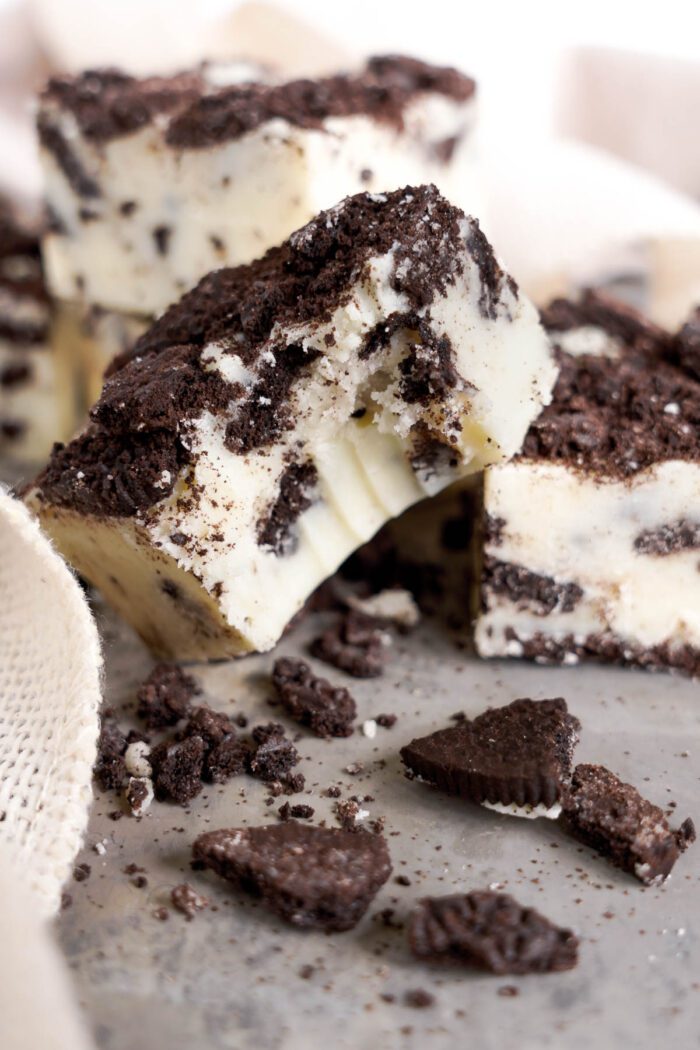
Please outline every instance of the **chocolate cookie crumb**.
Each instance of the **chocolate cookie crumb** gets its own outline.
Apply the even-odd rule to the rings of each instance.
[[[192,697],[198,691],[194,680],[175,664],[158,663],[140,687],[137,694],[138,705],[137,712],[149,729],[158,729],[174,725],[187,713]]]
[[[435,997],[423,988],[408,990],[404,995],[404,1004],[413,1008],[423,1009],[428,1008],[433,1006],[435,1002]]]
[[[241,740],[232,734],[226,736],[217,744],[210,749],[205,758],[203,774],[205,779],[215,784],[225,784],[232,778],[245,772],[249,766],[252,753],[252,745],[246,740]]]
[[[383,673],[386,656],[387,636],[375,620],[355,611],[350,611],[340,618],[335,625],[327,629],[310,644],[310,651],[312,655],[357,678],[367,678],[378,677]]]
[[[127,771],[124,756],[127,746],[127,738],[112,718],[103,717],[97,747],[97,758],[94,770],[95,778],[104,790],[120,790],[127,781]]]
[[[254,748],[250,761],[250,772],[255,776],[263,780],[277,780],[282,778],[299,760],[298,752],[292,743],[285,735],[284,727],[280,724],[271,722],[265,725],[255,727],[252,733]]]
[[[206,833],[194,841],[194,858],[203,861],[219,874],[260,897],[278,915],[297,926],[337,931],[350,929],[361,919],[375,894],[391,874],[391,865],[386,844],[382,838],[361,832],[354,833],[292,822],[262,827],[222,830]]]
[[[288,658],[280,658],[274,663],[272,680],[278,696],[288,713],[302,724],[307,726],[317,735],[323,737],[344,737],[352,734],[352,723],[356,715],[355,701],[346,688],[332,686],[327,680],[315,675],[304,661]]]
[[[519,974],[554,972],[570,969],[577,964],[578,941],[572,931],[558,927],[533,909],[522,907],[508,894],[477,890],[468,894],[423,899],[410,918],[409,941],[412,952],[418,958],[432,962],[447,962],[466,965],[498,974]]]
[[[378,714],[375,719],[377,725],[389,729],[395,725],[398,719],[397,714]]]
[[[200,736],[193,736],[184,740],[171,742],[165,741],[154,748],[151,754],[155,792],[159,799],[170,799],[184,805],[198,795],[202,789],[202,776],[206,745]]]
[[[562,821],[576,838],[595,849],[617,866],[632,874],[646,885],[661,883],[668,876],[680,855],[695,839],[696,835],[692,820],[688,819],[675,831],[671,829],[661,808],[643,798],[634,786],[624,782],[602,765],[581,764],[575,768],[570,790],[564,799]]]

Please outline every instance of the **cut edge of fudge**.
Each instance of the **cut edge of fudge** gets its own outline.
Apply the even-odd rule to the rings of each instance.
[[[499,708],[492,708],[471,720],[464,719],[455,725],[415,740],[401,749],[401,760],[413,774],[444,791],[502,813],[528,817],[558,817],[571,774],[574,750],[578,740],[579,720],[568,712],[565,699],[534,700],[521,699]]]
[[[563,801],[562,823],[577,839],[594,849],[616,866],[633,875],[646,886],[660,884],[668,877],[680,856],[696,838],[694,822],[688,817],[676,831],[671,828],[661,808],[643,797],[635,787],[623,781],[603,765],[581,764],[575,768],[570,788]]]
[[[386,842],[381,836],[367,832],[325,828],[289,820],[279,824],[260,827],[217,830],[200,835],[193,845],[194,858],[246,891],[260,897],[271,910],[295,926],[339,932],[351,929],[359,922],[375,895],[388,878],[392,869]]]

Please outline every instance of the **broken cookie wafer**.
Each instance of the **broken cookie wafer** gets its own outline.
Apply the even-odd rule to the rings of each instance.
[[[401,758],[410,771],[448,793],[505,813],[529,817],[545,816],[555,818],[560,814],[562,795],[571,776],[573,750],[578,740],[579,720],[568,713],[565,699],[542,700],[519,699],[503,707],[491,709],[471,720],[464,720],[453,726],[413,741],[401,750]]]
[[[622,781],[612,772],[600,765],[580,764],[574,771],[570,790],[564,798],[562,818],[566,826],[578,839],[599,852],[615,865],[632,874],[646,885],[662,882],[668,876],[680,855],[696,838],[693,821],[687,818],[676,831],[671,828],[661,808],[642,797],[635,787]]]
[[[361,919],[374,896],[390,875],[391,867],[387,845],[382,837],[362,831],[353,832],[300,824],[294,820],[275,825],[214,831],[201,835],[194,843],[194,858],[243,888],[260,896],[269,908],[294,925],[336,931],[350,930]]]
[[[413,954],[424,961],[460,964],[502,975],[556,972],[570,969],[577,964],[578,940],[572,931],[556,926],[534,909],[521,906],[508,894],[486,891],[477,892],[421,900],[410,920],[409,939]]]

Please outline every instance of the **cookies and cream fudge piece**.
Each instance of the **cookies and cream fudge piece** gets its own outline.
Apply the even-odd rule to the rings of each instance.
[[[253,261],[310,219],[345,196],[363,190],[384,192],[409,183],[437,182],[448,196],[459,190],[458,203],[479,215],[474,158],[475,83],[455,70],[432,66],[407,57],[374,57],[358,72],[285,83],[239,82],[240,68],[205,65],[200,70],[168,78],[137,79],[111,70],[52,79],[41,96],[38,124],[47,196],[54,222],[43,244],[49,283],[54,296],[117,310],[152,315],[162,311],[212,269]]]
[[[502,707],[489,709],[472,720],[465,719],[457,724],[412,741],[401,749],[401,759],[411,773],[444,791],[502,813],[529,818],[542,816],[556,819],[561,811],[561,801],[571,777],[573,752],[578,741],[579,720],[568,712],[566,701],[562,698],[540,700],[520,699]]]
[[[536,311],[500,267],[478,225],[429,186],[347,198],[250,266],[215,271],[165,314],[137,344],[133,355],[107,382],[84,434],[54,454],[31,496],[44,525],[68,559],[97,586],[157,652],[191,660],[271,648],[312,590],[391,517],[461,477],[517,453],[528,427],[550,395],[556,368]]]
[[[70,366],[52,347],[52,311],[42,274],[37,227],[20,215],[10,201],[3,198],[0,202],[0,455],[20,462],[39,463],[47,456],[54,441],[67,438],[75,418]]]
[[[700,448],[700,381],[684,365],[689,333],[674,337],[600,294],[588,293],[579,302],[557,301],[542,316],[558,349],[561,371],[552,402],[529,430],[522,454],[512,462],[486,471],[481,608],[476,627],[476,647],[482,656],[511,656],[571,664],[587,657],[650,668],[675,668],[693,675],[700,673]]]

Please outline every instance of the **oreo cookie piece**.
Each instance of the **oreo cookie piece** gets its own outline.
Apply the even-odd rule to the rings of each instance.
[[[291,716],[303,725],[307,726],[319,737],[346,737],[352,734],[352,723],[356,715],[355,701],[347,689],[334,687],[325,679],[315,675],[304,661],[288,658],[279,658],[273,666],[272,681],[282,705]]]
[[[613,773],[601,765],[583,764],[575,768],[570,789],[563,799],[562,821],[577,839],[598,851],[618,867],[632,874],[646,885],[657,884],[667,878],[680,855],[696,838],[694,822],[688,817],[677,830],[671,829],[661,808],[642,797],[635,787],[622,781]]]
[[[555,818],[560,814],[562,793],[571,777],[573,752],[578,740],[579,720],[569,714],[564,698],[541,700],[519,699],[503,707],[490,709],[472,720],[466,720],[422,738],[415,739],[401,750],[401,759],[410,771],[446,792],[499,811],[527,817],[545,816]]]
[[[392,869],[386,842],[380,835],[326,828],[289,821],[275,825],[251,828],[224,829],[206,833],[197,838],[193,847],[194,858],[242,888],[259,896],[270,909],[292,924],[301,927],[337,931],[349,930],[361,919],[378,890],[388,878]]]
[[[477,891],[466,894],[422,899],[412,915],[409,926],[410,949],[417,958],[431,962],[444,962],[468,966],[500,975],[556,972],[573,968],[578,962],[578,939],[571,930],[556,926],[534,909],[521,906],[508,894],[486,891]]]

